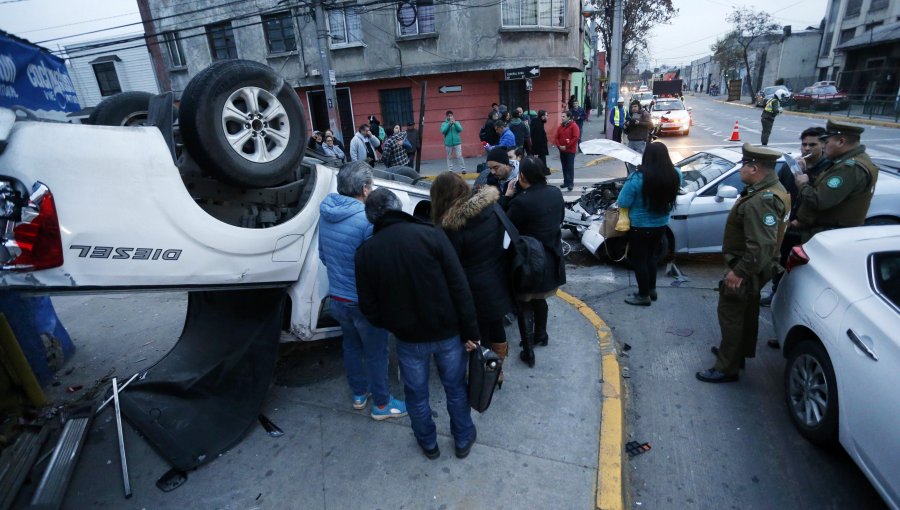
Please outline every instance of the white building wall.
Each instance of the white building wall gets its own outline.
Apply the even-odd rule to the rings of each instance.
[[[132,34],[134,35],[94,41],[66,46],[65,50],[68,57],[67,66],[83,108],[96,106],[103,99],[91,62],[105,56],[116,56],[121,60],[114,62],[120,86],[123,91],[144,91],[156,94],[159,90],[151,62],[147,46],[142,39],[114,44],[98,48],[93,46],[118,40],[139,37],[143,34]]]

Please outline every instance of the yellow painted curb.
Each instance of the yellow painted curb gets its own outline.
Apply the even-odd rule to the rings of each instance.
[[[468,172],[465,174],[459,174],[463,179],[470,180],[476,180],[479,174],[476,172]],[[434,175],[429,175],[422,178],[424,180],[432,181],[438,176]]]
[[[599,451],[596,493],[596,510],[620,510],[624,507],[623,482],[623,469],[624,419],[622,399],[623,395],[621,373],[619,362],[610,328],[588,305],[566,292],[558,290],[556,295],[577,309],[596,328],[601,354],[602,378],[602,400],[599,442]]]
[[[590,161],[585,164],[584,167],[593,166],[597,165],[606,161],[615,159],[609,156],[603,156],[598,158],[597,158]]]

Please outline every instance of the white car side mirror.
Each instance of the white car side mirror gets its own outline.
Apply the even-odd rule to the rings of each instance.
[[[715,199],[716,202],[722,202],[726,199],[732,199],[737,198],[739,193],[737,189],[731,186],[725,185],[720,185],[717,191]]]
[[[689,111],[692,111],[692,107],[689,107],[688,106],[687,111],[691,112]]]

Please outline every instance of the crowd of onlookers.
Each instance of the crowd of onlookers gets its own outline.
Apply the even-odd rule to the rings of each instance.
[[[547,298],[566,282],[560,230],[565,205],[559,189],[546,185],[547,165],[538,157],[517,158],[515,146],[509,152],[505,146],[494,146],[488,151],[487,170],[472,187],[459,173],[446,172],[437,176],[431,188],[431,221],[403,212],[401,200],[387,188],[373,189],[373,168],[364,160],[345,164],[337,174],[337,192],[327,196],[320,207],[319,254],[328,271],[331,312],[342,327],[345,365],[354,409],[366,409],[370,397],[373,401],[371,416],[377,420],[409,416],[418,445],[429,459],[440,455],[428,397],[428,380],[431,358],[435,360],[445,392],[456,456],[464,459],[476,440],[466,389],[467,352],[475,349],[478,344],[488,347],[505,360],[509,351],[504,320],[513,311],[520,330],[519,357],[529,368],[536,365],[535,347],[549,345]],[[519,235],[534,238],[542,251],[540,272],[526,283],[515,286],[510,267],[512,258],[511,243]],[[394,334],[405,402],[390,394],[387,381],[388,332]]]

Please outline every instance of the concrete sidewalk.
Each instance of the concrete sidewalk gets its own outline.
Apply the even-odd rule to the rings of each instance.
[[[536,349],[537,365],[531,370],[518,359],[518,335],[514,325],[506,330],[511,346],[503,389],[496,392],[491,408],[483,414],[473,413],[479,440],[466,460],[455,459],[442,390],[435,370],[431,377],[432,402],[442,455],[437,461],[427,460],[418,449],[407,418],[376,423],[367,412],[353,411],[338,348],[307,357],[298,366],[282,366],[278,384],[271,391],[263,412],[286,433],[283,437],[270,438],[260,426],[253,426],[243,441],[221,457],[189,474],[186,484],[167,494],[155,487],[156,480],[170,468],[129,425],[124,428],[134,497],[123,499],[114,420],[108,409],[94,422],[63,508],[205,508],[228,509],[267,508],[385,508],[447,509],[594,508],[597,502],[601,391],[607,395],[609,383],[601,383],[601,351],[597,328],[588,317],[592,311],[555,297],[550,303],[550,346]],[[177,336],[182,293],[117,296],[61,297],[53,300],[79,346],[79,355],[106,357],[107,345],[122,350],[119,373],[140,368],[127,361],[150,338]],[[123,324],[122,317],[133,317],[136,309],[159,311],[155,316]],[[77,358],[74,373],[62,382],[68,386],[70,377],[87,377]],[[104,318],[84,318],[84,309],[102,310]],[[391,370],[393,392],[403,395],[395,370]],[[621,444],[606,455],[621,462]],[[131,355],[122,340],[135,344]],[[621,486],[607,488],[621,497]],[[607,401],[622,406],[617,395]],[[621,441],[621,406],[617,422]],[[153,347],[166,349],[158,339]],[[612,344],[606,329],[606,346]],[[102,319],[115,325],[104,327]]]

